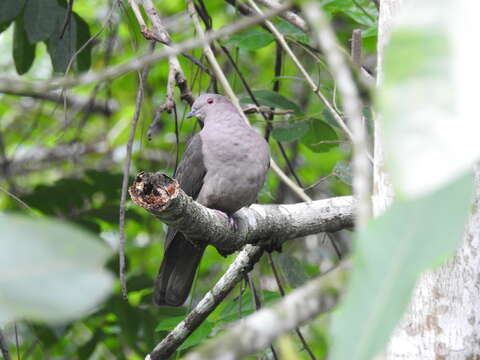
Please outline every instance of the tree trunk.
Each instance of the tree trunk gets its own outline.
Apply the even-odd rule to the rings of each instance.
[[[480,354],[480,275],[480,166],[476,166],[476,191],[474,207],[466,226],[463,242],[455,257],[442,267],[422,275],[418,282],[409,306],[402,320],[393,334],[385,354],[387,359],[478,359]],[[381,140],[381,132],[377,124],[375,130],[375,150],[374,193],[373,202],[375,214],[379,214],[389,206],[393,199],[393,191],[388,176],[384,173]],[[397,13],[404,0],[381,0],[379,26],[378,67],[378,83],[382,82],[383,48],[388,41],[393,15]]]

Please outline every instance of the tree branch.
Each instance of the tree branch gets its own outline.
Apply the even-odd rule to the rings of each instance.
[[[330,310],[337,302],[338,295],[330,290],[339,284],[338,278],[346,269],[345,264],[337,267],[325,275],[315,278],[287,295],[272,307],[262,309],[236,323],[233,327],[215,339],[207,343],[186,357],[187,360],[216,359],[239,359],[265,348],[280,335],[292,330],[298,326],[311,320],[319,314]]]
[[[15,92],[37,91],[38,92],[47,91],[60,88],[70,88],[95,82],[114,79],[130,72],[139,70],[146,66],[173,55],[177,55],[185,51],[191,50],[202,46],[220,38],[231,35],[261,22],[265,19],[276,15],[286,10],[291,4],[287,3],[280,8],[268,11],[263,15],[259,15],[249,18],[244,18],[230,25],[224,27],[217,31],[213,31],[207,34],[203,37],[186,40],[173,48],[163,50],[137,57],[121,64],[105,68],[97,72],[90,72],[74,77],[69,76],[53,78],[54,79],[39,81],[27,81],[22,79],[9,76],[0,76],[0,84],[5,88]]]
[[[154,349],[146,358],[146,360],[154,360],[167,359],[187,338],[210,314],[223,300],[243,277],[244,274],[249,272],[260,258],[263,252],[262,247],[251,245],[246,245],[213,288],[209,291],[197,305]]]
[[[353,162],[353,186],[354,194],[357,198],[358,202],[356,221],[356,225],[361,229],[365,227],[371,215],[371,170],[368,157],[369,151],[369,147],[367,133],[363,118],[362,111],[363,105],[361,101],[359,93],[348,65],[343,56],[336,41],[336,36],[327,19],[320,9],[318,4],[314,2],[310,2],[304,6],[304,12],[311,25],[314,30],[314,38],[325,54],[326,59],[333,77],[342,96],[343,101],[342,105],[352,133],[352,141],[354,150],[352,162]]]
[[[310,202],[284,205],[253,205],[248,208],[244,208],[233,215],[236,226],[231,226],[228,218],[217,211],[208,208],[196,202],[183,192],[176,181],[163,174],[157,173],[140,173],[129,190],[132,200],[168,225],[174,227],[183,233],[193,242],[203,246],[208,244],[212,245],[224,255],[238,250],[247,244],[254,244],[267,247],[278,248],[284,241],[321,232],[333,232],[352,227],[355,202],[351,196],[339,197]]]
[[[65,99],[60,93],[49,92],[21,91],[17,92],[7,87],[0,81],[0,93],[29,97],[40,100],[45,100],[60,104],[65,104],[74,110],[78,110],[85,109],[91,112],[109,116],[118,110],[118,104],[116,101],[112,100],[105,101],[105,100],[92,99],[78,95],[68,94]]]

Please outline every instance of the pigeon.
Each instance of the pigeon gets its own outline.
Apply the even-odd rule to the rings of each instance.
[[[196,117],[204,127],[188,143],[178,167],[175,177],[184,192],[202,205],[222,212],[231,217],[236,211],[255,202],[259,191],[263,186],[270,162],[269,143],[246,122],[237,109],[228,99],[221,95],[208,93],[198,96],[186,118]],[[197,268],[206,247],[194,244],[173,227],[169,227],[165,240],[164,257],[155,281],[154,302],[160,306],[182,306],[189,294]]]

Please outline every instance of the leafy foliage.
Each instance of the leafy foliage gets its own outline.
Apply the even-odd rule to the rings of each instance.
[[[209,247],[201,263],[195,288],[186,306],[178,308],[155,308],[152,304],[152,285],[162,257],[165,227],[149,215],[127,202],[125,232],[126,238],[128,302],[122,299],[117,281],[111,292],[110,277],[101,266],[118,242],[118,216],[125,152],[138,86],[138,74],[132,73],[108,82],[77,87],[66,92],[65,97],[84,100],[82,106],[63,106],[63,99],[56,101],[2,94],[0,104],[0,163],[1,189],[0,210],[13,215],[1,215],[0,226],[7,242],[0,242],[0,289],[8,289],[10,298],[0,296],[0,321],[25,316],[28,320],[20,322],[21,341],[18,351],[22,356],[37,340],[29,358],[110,359],[141,359],[175,326],[226,270],[234,256],[224,258]],[[344,304],[335,315],[332,331],[330,313],[304,326],[307,342],[318,358],[370,358],[380,349],[403,308],[416,277],[423,268],[438,263],[452,251],[469,207],[470,182],[465,178],[421,198],[401,199],[357,238],[353,255],[356,266]],[[276,115],[268,125],[259,114],[250,117],[258,132],[269,133],[273,159],[290,175],[290,165],[312,198],[352,194],[351,147],[338,124],[311,93],[292,61],[284,54],[278,59],[274,35],[257,25],[222,40],[260,105],[291,112],[286,115]],[[106,0],[76,1],[70,17],[64,0],[5,0],[0,2],[0,70],[42,80],[65,71],[74,56],[73,71],[102,71],[112,65],[122,63],[146,53],[149,44],[141,35],[131,8],[117,8],[107,26],[103,27],[111,2]],[[386,53],[384,110],[388,149],[402,160],[401,174],[408,174],[409,166],[420,158],[420,152],[406,155],[399,150],[409,135],[401,131],[402,144],[391,140],[398,135],[398,126],[411,126],[411,118],[405,117],[406,103],[396,98],[409,84],[401,81],[430,77],[432,57],[439,61],[445,54],[437,32],[423,38],[406,31],[393,34],[393,47]],[[153,65],[145,86],[140,122],[135,140],[130,176],[141,170],[160,170],[171,174],[187,140],[199,128],[193,121],[182,119],[187,107],[176,98],[176,112],[160,114],[161,132],[148,142],[145,133],[158,107],[165,101],[168,72],[167,61]],[[288,293],[339,261],[333,247],[338,246],[343,254],[351,246],[349,233],[334,243],[314,237],[284,245],[283,253],[273,256],[281,280]],[[352,29],[362,29],[365,66],[374,74],[378,12],[371,0],[322,0],[321,5],[332,20],[340,44],[348,53]],[[309,35],[282,18],[272,20],[335,109],[341,110],[343,103],[322,55]],[[172,356],[178,358],[256,310],[251,293],[245,284],[240,284]],[[182,2],[169,1],[156,3],[175,44],[192,37],[194,32],[179,19],[185,8]],[[271,269],[263,258],[253,272],[263,307],[280,299]],[[194,94],[215,90],[212,79],[183,56],[178,58]],[[271,171],[258,200],[262,203],[281,203],[297,201]],[[204,2],[216,30],[242,16],[235,8],[220,2]],[[241,102],[252,103],[236,70],[220,50],[215,53]],[[294,354],[299,358],[309,358],[295,335],[274,344],[284,354]],[[14,261],[25,264],[21,282],[7,277]],[[106,266],[111,272],[118,273],[118,258],[111,256]],[[39,304],[39,290],[60,288],[64,291],[49,291]],[[204,63],[199,49],[189,53]],[[26,265],[46,264],[30,272]],[[5,332],[10,336],[14,330],[9,324]],[[334,342],[327,343],[333,330]],[[26,211],[36,219],[23,217]],[[5,256],[13,251],[18,257]],[[101,34],[93,40],[91,33]],[[103,111],[112,101],[115,105]],[[97,301],[108,295],[102,304]]]

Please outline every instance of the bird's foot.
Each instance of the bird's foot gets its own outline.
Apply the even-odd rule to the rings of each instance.
[[[212,209],[221,215],[227,218],[231,227],[235,230],[233,231],[237,231],[237,225],[234,218],[223,212],[219,210],[215,209]]]

